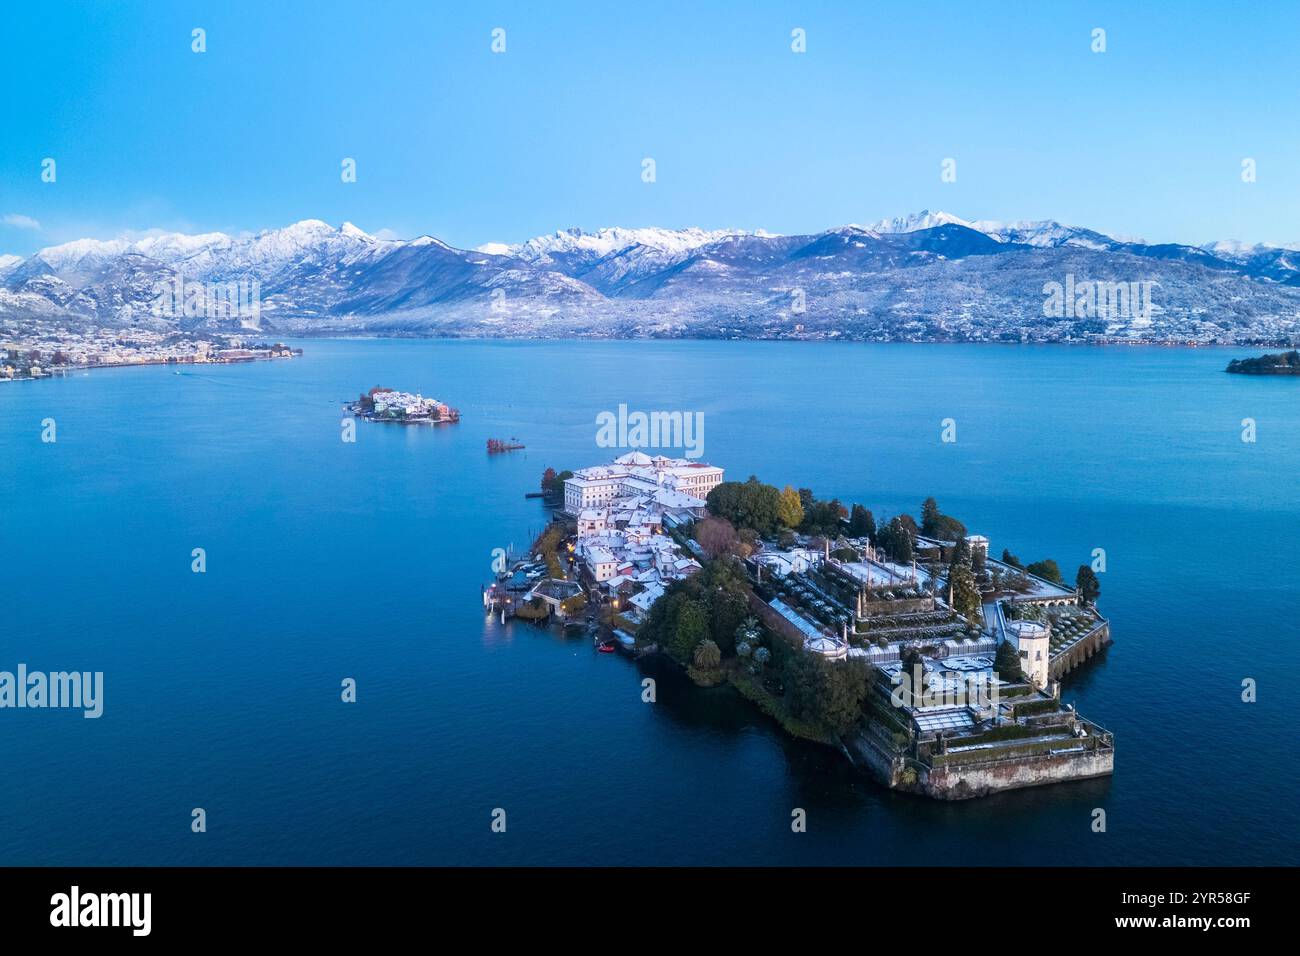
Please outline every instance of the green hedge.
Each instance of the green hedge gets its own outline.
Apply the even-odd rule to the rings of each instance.
[[[1038,699],[1017,703],[1013,707],[1014,716],[1018,718],[1056,712],[1059,708],[1058,702],[1053,699]]]

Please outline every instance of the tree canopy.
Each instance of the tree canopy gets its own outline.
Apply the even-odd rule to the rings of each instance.
[[[876,542],[890,560],[899,564],[910,564],[913,559],[915,538],[915,524],[906,516],[895,516],[879,529]]]
[[[762,483],[752,475],[746,482],[723,482],[710,491],[707,498],[707,506],[710,513],[729,521],[737,528],[749,528],[761,535],[770,535],[776,531],[780,523],[781,492],[773,486]]]
[[[974,625],[978,625],[982,619],[981,610],[981,597],[972,572],[969,566],[964,564],[953,564],[950,573],[954,609]]]
[[[849,527],[849,536],[857,538],[865,537],[874,540],[877,532],[874,516],[870,510],[859,504],[854,504],[850,510]]]
[[[709,558],[716,558],[732,550],[738,542],[738,537],[732,524],[724,518],[716,517],[708,517],[695,523],[693,531],[696,540]]]
[[[826,501],[813,499],[804,509],[804,519],[800,530],[811,535],[821,535],[833,539],[843,531],[842,520],[849,513],[837,498]]]
[[[743,575],[733,557],[726,556],[705,562],[701,570],[688,578],[671,583],[661,598],[653,604],[645,622],[638,631],[638,640],[656,643],[677,661],[684,664],[692,662],[695,649],[705,637],[714,641],[723,656],[734,655],[737,630],[749,614],[747,590]]]
[[[803,522],[804,516],[803,506],[798,492],[788,485],[781,491],[778,507],[778,519],[781,525],[787,529],[797,528]]]
[[[548,467],[543,474],[541,482],[541,490],[552,495],[559,495],[564,493],[564,484],[566,480],[573,477],[573,471],[565,470],[557,474],[554,469]]]
[[[787,655],[783,675],[786,706],[794,717],[815,722],[832,733],[845,734],[860,720],[869,685],[869,668],[863,660],[855,658],[839,661],[830,661],[820,656],[796,651]]]
[[[1084,564],[1079,566],[1076,577],[1076,586],[1083,601],[1090,604],[1096,601],[1100,593],[1100,584],[1096,574],[1089,565]]]
[[[1005,640],[998,646],[995,658],[995,672],[1004,681],[1017,681],[1022,679],[1022,674],[1019,655],[1015,643],[1010,640]]]
[[[959,540],[966,536],[967,532],[966,526],[958,520],[941,513],[934,497],[929,497],[922,503],[920,533],[924,536],[946,541]]]
[[[1057,563],[1052,559],[1044,559],[1030,564],[1024,569],[1029,573],[1057,584],[1063,584],[1064,580]]]

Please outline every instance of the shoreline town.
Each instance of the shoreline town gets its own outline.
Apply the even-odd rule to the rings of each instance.
[[[255,342],[245,337],[156,332],[142,329],[96,329],[74,333],[64,330],[44,335],[27,336],[21,339],[0,339],[0,381],[18,381],[51,378],[73,371],[103,368],[182,364],[227,364],[302,356],[302,350],[279,343],[270,344]]]
[[[702,686],[729,684],[796,736],[833,747],[886,787],[942,799],[964,799],[1010,789],[1110,775],[1114,765],[1114,736],[1061,700],[1062,679],[1111,644],[1109,622],[1096,611],[1097,576],[1085,565],[1072,589],[1051,560],[1024,565],[1008,551],[995,560],[988,542],[926,500],[920,522],[903,514],[877,526],[869,510],[818,500],[807,489],[782,491],[757,481],[725,482],[723,468],[696,461],[631,452],[603,465],[543,476],[555,517],[525,557],[508,563],[481,595],[488,615],[561,625],[591,633],[601,651],[667,655]]]

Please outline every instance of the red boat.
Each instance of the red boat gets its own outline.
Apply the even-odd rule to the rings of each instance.
[[[598,646],[598,651],[602,653],[612,653],[616,649],[612,643],[603,643]]]

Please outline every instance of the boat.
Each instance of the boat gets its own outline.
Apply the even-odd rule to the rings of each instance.
[[[612,653],[616,650],[612,643],[602,643],[598,645],[598,651],[602,653]]]
[[[525,448],[524,444],[519,442],[517,438],[512,437],[509,439],[501,439],[491,438],[487,440],[487,450],[489,454],[501,453]]]

